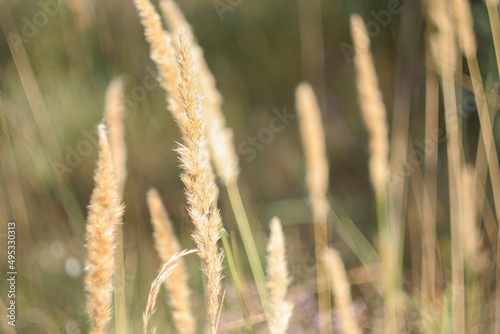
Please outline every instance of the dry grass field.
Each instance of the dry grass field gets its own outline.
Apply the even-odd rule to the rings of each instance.
[[[128,334],[133,333],[321,333],[500,333],[500,170],[499,163],[500,125],[497,114],[500,104],[500,14],[497,0],[257,1],[235,0],[113,0],[100,2],[91,0],[0,0],[0,329],[0,333]]]

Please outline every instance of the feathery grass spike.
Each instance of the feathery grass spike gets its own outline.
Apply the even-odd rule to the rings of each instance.
[[[172,34],[175,35],[183,28],[185,32],[186,42],[189,46],[193,56],[193,60],[197,67],[199,72],[200,90],[203,97],[202,105],[207,125],[208,141],[211,152],[211,157],[213,161],[217,175],[227,185],[232,183],[236,183],[239,173],[239,164],[233,140],[233,131],[225,126],[225,119],[222,109],[222,98],[216,87],[215,79],[208,66],[204,58],[203,51],[198,44],[190,26],[178,6],[171,0],[162,0],[160,4],[161,5],[162,13]]]
[[[196,229],[193,234],[193,238],[199,250],[198,254],[205,263],[204,271],[206,276],[205,289],[209,316],[213,330],[215,330],[220,301],[219,296],[221,289],[223,253],[219,251],[217,243],[220,238],[221,216],[216,204],[218,193],[209,160],[209,153],[206,142],[206,126],[201,111],[201,98],[198,86],[198,74],[190,50],[182,31],[179,37],[180,48],[177,59],[179,67],[179,94],[180,110],[178,120],[178,124],[182,132],[183,144],[177,149],[183,170],[181,178],[185,186],[189,215]]]
[[[307,170],[307,182],[309,190],[309,195],[315,222],[323,224],[326,222],[329,206],[326,197],[329,182],[328,171],[328,163],[326,155],[325,138],[321,120],[321,114],[312,87],[306,83],[302,83],[297,88],[296,95],[300,129],[306,158]]]
[[[165,285],[168,292],[170,303],[174,310],[173,315],[174,323],[178,333],[185,334],[191,334],[195,332],[196,326],[196,321],[192,313],[191,308],[190,297],[191,293],[187,283],[187,274],[182,259],[178,259],[175,263],[177,265],[176,270],[171,273],[165,280]],[[162,203],[158,192],[154,189],[150,189],[147,194],[147,197],[154,233],[155,246],[160,258],[164,262],[168,262],[171,257],[180,252],[180,245],[174,233],[171,221]]]
[[[114,161],[115,172],[118,183],[119,192],[122,194],[126,177],[126,160],[127,154],[125,141],[123,120],[125,108],[123,101],[124,101],[124,83],[122,77],[117,77],[111,82],[106,92],[105,107],[105,117],[107,125],[109,129],[109,143]]]
[[[271,303],[269,325],[270,334],[283,334],[287,332],[289,321],[292,315],[293,305],[285,300],[290,281],[287,266],[285,243],[282,227],[279,219],[275,217],[270,221],[271,233],[267,248],[268,253],[267,274],[267,282],[270,293]]]
[[[389,149],[388,138],[388,132],[386,118],[386,111],[382,99],[375,70],[370,52],[370,43],[367,30],[361,18],[357,15],[351,15],[351,32],[356,52],[355,57],[355,65],[356,69],[359,100],[365,125],[369,133],[370,162],[369,163],[371,180],[377,196],[384,196],[388,170],[388,153]]]
[[[134,0],[134,3],[140,15],[142,24],[144,28],[146,38],[150,46],[150,57],[155,63],[159,72],[158,81],[161,87],[167,92],[168,96],[169,108],[175,119],[177,119],[178,109],[178,96],[177,85],[178,69],[176,63],[175,49],[172,44],[172,40],[170,34],[164,30],[160,17],[155,8],[149,0]]]
[[[99,334],[105,332],[105,328],[110,320],[112,311],[113,276],[115,271],[115,257],[114,259],[116,225],[122,222],[123,208],[118,190],[118,183],[114,171],[113,160],[106,133],[106,128],[102,123],[98,128],[100,152],[94,179],[95,186],[91,196],[87,221],[86,241],[87,255],[85,270],[86,307],[91,321],[91,333]]]
[[[337,251],[333,249],[328,249],[324,258],[327,264],[332,292],[341,323],[341,333],[346,334],[356,334],[361,333],[356,321],[355,315],[353,311],[352,302],[350,291],[350,287],[345,269],[341,259]]]
[[[109,143],[113,158],[116,178],[118,183],[118,193],[123,196],[126,177],[126,146],[124,136],[124,129],[123,120],[125,108],[124,103],[124,83],[122,77],[116,77],[108,86],[106,93],[104,114],[109,131]],[[118,225],[116,231],[116,266],[114,298],[115,324],[115,332],[125,332],[127,327],[125,292],[123,242],[123,225]]]

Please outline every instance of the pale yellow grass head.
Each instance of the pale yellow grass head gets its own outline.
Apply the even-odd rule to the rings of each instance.
[[[126,158],[127,156],[123,121],[125,109],[124,102],[124,80],[120,77],[116,77],[109,85],[106,92],[105,107],[105,116],[106,122],[109,128],[109,144],[113,155],[115,171],[118,183],[119,192],[122,194],[126,177]]]
[[[299,118],[299,123],[306,161],[307,179],[314,220],[317,223],[325,221],[328,213],[328,204],[325,197],[328,190],[329,177],[328,172],[329,168],[326,154],[325,137],[321,119],[321,113],[313,90],[310,84],[302,83],[296,88],[296,106]]]
[[[336,250],[330,248],[325,253],[324,257],[328,270],[332,293],[333,297],[334,297],[336,309],[340,319],[341,325],[341,333],[346,334],[355,334],[362,333],[357,323],[353,309],[352,300],[350,290],[350,286],[344,266],[339,254]]]
[[[198,70],[200,92],[203,97],[202,103],[203,107],[203,113],[207,125],[208,143],[216,172],[220,179],[227,185],[236,183],[239,173],[239,164],[233,140],[233,131],[225,126],[226,121],[222,111],[222,99],[221,95],[217,89],[215,79],[208,66],[204,58],[203,51],[197,42],[191,27],[185,18],[182,12],[175,2],[171,0],[163,0],[160,2],[163,15],[172,34],[175,35],[183,31],[186,43],[189,47],[191,51],[194,63]]]
[[[268,253],[267,262],[267,284],[270,292],[271,302],[269,325],[270,334],[281,334],[286,333],[292,313],[293,305],[285,300],[289,285],[291,280],[289,276],[286,255],[285,240],[280,220],[275,216],[270,223],[271,233],[267,249]]]
[[[177,85],[178,71],[176,62],[175,49],[173,46],[171,36],[163,27],[160,16],[157,12],[155,8],[149,0],[134,0],[135,5],[141,18],[141,21],[144,28],[146,38],[150,46],[150,57],[155,63],[159,72],[158,81],[162,88],[167,92],[170,110],[175,118],[177,118],[178,108],[178,96]]]
[[[220,303],[219,296],[221,289],[223,255],[218,248],[218,242],[220,238],[221,218],[217,205],[218,189],[215,183],[215,177],[211,168],[206,140],[206,125],[201,109],[201,97],[198,84],[198,73],[189,46],[183,33],[179,37],[179,51],[178,55],[179,77],[179,93],[180,111],[178,119],[178,124],[182,132],[183,144],[177,149],[184,173],[180,176],[185,185],[185,191],[187,199],[189,215],[196,229],[193,233],[193,238],[198,247],[198,254],[205,263],[204,271],[206,276],[205,290],[207,301],[207,308],[213,331],[216,327]]]
[[[91,333],[104,333],[106,326],[111,318],[112,309],[113,277],[115,270],[115,235],[116,225],[122,223],[123,209],[118,189],[118,183],[115,175],[112,155],[108,141],[105,125],[101,124],[98,128],[99,142],[99,158],[94,178],[95,186],[91,196],[86,227],[87,255],[85,270],[86,307],[91,321]]]
[[[369,134],[369,139],[370,159],[369,163],[371,179],[377,197],[384,196],[389,169],[388,168],[388,156],[389,152],[388,131],[386,116],[386,110],[382,100],[382,95],[379,89],[378,81],[370,50],[370,45],[369,36],[363,21],[359,15],[351,15],[351,32],[355,50],[355,63],[357,79],[358,93],[358,99],[361,106],[364,122]]]

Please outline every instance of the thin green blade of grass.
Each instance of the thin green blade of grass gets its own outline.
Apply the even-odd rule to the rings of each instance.
[[[235,259],[230,245],[225,231],[222,231],[221,236],[222,241],[226,256],[227,262],[234,285],[236,291],[238,295],[238,298],[241,305],[246,327],[248,333],[253,333],[253,328],[249,316],[247,309],[244,302],[242,285],[235,262]]]
[[[244,247],[246,252],[252,273],[254,277],[255,281],[261,301],[265,310],[267,309],[267,304],[269,300],[269,294],[266,285],[266,280],[261,261],[257,249],[246,213],[241,197],[238,186],[235,184],[229,184],[227,190],[230,201],[243,242]]]

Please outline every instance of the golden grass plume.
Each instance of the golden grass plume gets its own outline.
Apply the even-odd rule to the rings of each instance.
[[[271,302],[269,325],[270,334],[282,334],[287,332],[289,321],[291,317],[293,309],[293,305],[285,300],[290,281],[287,265],[285,243],[282,227],[279,219],[275,216],[270,223],[271,233],[267,248],[268,253],[267,262],[267,284],[270,292]]]
[[[273,318],[269,326],[269,334],[284,334],[288,333],[289,324],[293,311],[294,305],[289,302],[285,301],[275,307],[274,310]]]
[[[202,49],[197,42],[191,27],[174,1],[170,0],[162,0],[160,4],[163,15],[171,32],[175,36],[182,30],[184,30],[186,41],[190,48],[192,53],[194,63],[198,69],[200,89],[202,97],[203,113],[206,120],[208,135],[208,141],[211,152],[211,157],[215,167],[216,172],[220,179],[227,185],[232,183],[236,183],[239,173],[239,163],[233,141],[233,132],[230,128],[226,127],[226,122],[222,110],[222,98],[216,87],[215,79],[208,66],[204,58]]]
[[[358,98],[361,106],[364,122],[369,134],[369,138],[370,159],[369,166],[372,183],[377,197],[384,196],[388,173],[388,155],[389,151],[388,134],[386,119],[386,111],[382,99],[375,70],[370,51],[370,42],[366,28],[360,16],[355,14],[351,16],[351,32],[355,50],[355,64],[357,77],[358,93]]]
[[[178,333],[185,334],[191,334],[195,332],[196,325],[196,321],[192,313],[190,298],[191,292],[188,286],[187,281],[188,276],[183,262],[180,258],[174,262],[178,267],[164,280],[168,293],[170,303],[174,310],[173,315],[174,324]],[[147,199],[154,231],[155,247],[161,260],[166,263],[177,253],[181,250],[178,240],[175,236],[169,216],[162,203],[158,192],[154,189],[150,189],[147,194]]]
[[[296,90],[296,108],[298,113],[300,130],[303,144],[306,161],[307,181],[309,192],[309,198],[312,209],[314,228],[315,254],[317,259],[320,259],[328,244],[328,236],[327,221],[329,209],[329,205],[326,199],[326,194],[328,190],[328,164],[326,155],[325,138],[324,131],[321,122],[321,113],[312,86],[306,83],[301,83]],[[320,333],[329,333],[331,320],[330,314],[331,300],[326,284],[326,271],[322,263],[319,262],[317,266],[317,276],[318,302],[320,317]]]
[[[178,70],[176,60],[175,49],[172,43],[171,35],[163,28],[160,16],[157,12],[155,8],[149,0],[134,0],[135,7],[138,11],[145,33],[146,39],[150,46],[150,57],[155,63],[159,71],[159,75],[157,79],[161,87],[167,92],[168,96],[169,107],[175,119],[177,119],[178,108],[177,106],[178,95],[177,86]]]
[[[352,301],[350,291],[350,286],[345,269],[339,254],[336,250],[330,248],[325,253],[324,259],[326,262],[328,268],[332,294],[334,298],[337,312],[341,322],[341,333],[346,334],[356,334],[361,333],[356,320],[352,305]]]
[[[300,122],[299,122],[306,160],[307,168],[307,181],[314,222],[322,222],[326,221],[329,207],[325,197],[328,190],[329,177],[328,176],[328,163],[326,155],[325,141],[325,137],[321,120],[321,113],[317,103],[313,89],[308,83],[301,83],[296,90],[296,98],[297,110]]]
[[[198,87],[198,74],[184,35],[182,32],[179,37],[180,45],[178,56],[179,74],[179,92],[180,110],[178,120],[178,124],[182,132],[183,144],[177,149],[183,170],[181,178],[185,186],[189,215],[196,229],[193,234],[193,238],[199,249],[198,255],[205,263],[207,309],[213,330],[216,326],[217,316],[220,305],[219,296],[221,289],[223,253],[218,251],[218,242],[220,238],[221,218],[217,205],[218,190],[215,183],[215,179],[211,169],[206,141],[206,126],[201,110],[201,98]]]
[[[105,125],[101,124],[98,128],[99,142],[99,158],[94,178],[95,186],[91,196],[87,220],[86,237],[87,258],[85,268],[85,273],[86,306],[91,322],[91,333],[104,333],[106,325],[110,321],[112,309],[113,276],[115,271],[115,260],[114,256],[115,244],[115,234],[116,226],[122,222],[123,208],[118,190],[118,183],[114,171],[112,155],[108,141]]]
[[[123,192],[124,185],[127,173],[126,168],[126,160],[127,154],[125,141],[123,120],[125,109],[124,102],[124,83],[123,78],[117,76],[109,85],[106,92],[105,105],[105,117],[109,132],[109,143],[113,157],[116,177],[118,182],[119,193]]]

